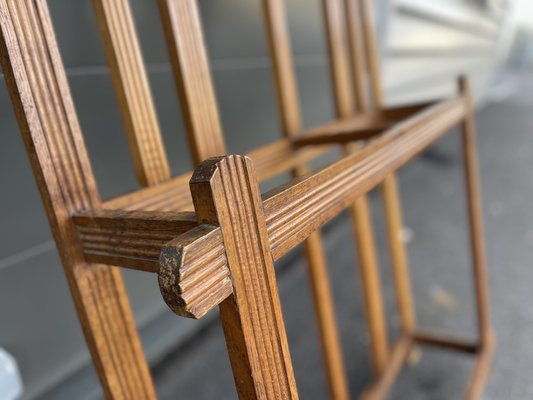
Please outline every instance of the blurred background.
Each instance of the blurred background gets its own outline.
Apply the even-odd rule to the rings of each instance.
[[[485,399],[533,399],[533,348],[529,343],[533,328],[533,268],[533,215],[531,211],[533,154],[532,135],[533,109],[533,3],[529,0],[379,0],[375,1],[386,101],[393,104],[451,95],[456,89],[455,76],[466,73],[471,77],[479,105],[478,125],[493,317],[497,341],[496,355]],[[5,87],[0,85],[0,299],[0,346],[12,355],[19,366],[24,387],[23,399],[96,399],[102,396],[85,344]],[[475,333],[468,259],[458,135],[448,135],[400,173],[405,219],[405,238],[409,246],[418,316],[422,325],[471,334]],[[242,153],[281,136],[260,0],[199,0],[228,150],[232,153]],[[90,0],[48,0],[57,36],[102,197],[107,198],[138,188]],[[162,302],[155,276],[129,271],[123,271],[142,338],[161,398],[208,399],[235,398],[234,386],[216,312],[197,322],[175,317]],[[326,226],[324,232],[346,365],[352,393],[360,393],[372,376],[353,241],[347,218],[339,217]],[[304,262],[298,250],[278,262],[280,291],[298,385],[302,399],[327,399],[327,389]],[[320,0],[286,0],[305,126],[311,126],[334,118]],[[168,153],[175,174],[192,168],[155,0],[131,0]],[[428,399],[459,399],[471,365],[470,358],[429,349],[404,372],[394,390],[391,398]],[[391,334],[397,331],[380,193],[371,193]]]

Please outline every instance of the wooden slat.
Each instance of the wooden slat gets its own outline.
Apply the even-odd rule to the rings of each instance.
[[[402,336],[396,343],[391,352],[390,359],[384,371],[376,380],[371,387],[366,390],[361,397],[361,400],[380,400],[386,398],[387,393],[392,386],[394,382],[405,362],[413,345],[412,339],[408,336]]]
[[[368,72],[366,68],[366,63],[365,44],[363,36],[363,32],[360,8],[360,0],[344,0],[348,40],[350,48],[349,54],[353,79],[354,95],[356,102],[357,112],[364,113],[370,111],[367,84]]]
[[[277,259],[306,238],[312,232],[339,212],[339,208],[348,207],[350,199],[354,199],[375,187],[385,176],[385,171],[394,171],[421,151],[432,142],[444,134],[444,130],[449,129],[458,123],[464,116],[463,99],[454,99],[442,104],[433,105],[423,113],[392,128],[357,153],[350,155],[314,174],[298,178],[291,182],[263,195],[267,224],[273,255]],[[158,198],[167,198],[166,192],[173,193],[176,189],[167,187],[168,192],[155,187],[143,189],[143,202],[149,202],[149,193]],[[315,211],[318,217],[310,223],[305,219]],[[156,269],[157,257],[152,257],[153,266],[148,271]],[[430,118],[434,122],[430,125],[419,122]],[[187,190],[180,184],[177,191]],[[112,265],[123,265],[112,262],[111,253],[109,260]],[[327,180],[331,178],[332,182],[328,190]],[[210,264],[206,261],[204,267],[208,269]],[[383,157],[383,169],[379,167]],[[128,264],[134,261],[123,260]]]
[[[483,388],[489,373],[493,350],[494,341],[490,318],[490,307],[486,252],[485,246],[482,201],[482,195],[479,177],[475,121],[475,108],[473,95],[468,80],[462,76],[459,80],[459,90],[465,101],[465,117],[462,122],[461,128],[463,149],[463,161],[467,199],[471,256],[475,292],[480,351],[467,391],[468,399],[480,398]]]
[[[233,287],[233,295],[220,304],[220,313],[239,399],[297,399],[298,397],[282,314],[273,262],[269,249],[267,232],[260,194],[251,160],[241,156],[229,156],[207,161],[196,170],[191,181],[191,189],[196,212],[200,220],[220,225]]]
[[[318,132],[314,134],[307,135],[303,135],[299,137],[295,137],[292,141],[295,147],[299,147],[313,145],[322,145],[334,143],[341,144],[345,144],[356,141],[356,142],[365,141],[375,137],[381,133],[392,124],[383,124],[377,127],[362,129],[354,129],[348,124],[335,124],[340,127],[337,130],[327,129],[326,133]]]
[[[468,353],[475,353],[479,351],[480,347],[479,343],[463,339],[459,339],[452,336],[446,335],[439,333],[416,330],[412,336],[414,341],[418,344],[451,349]]]
[[[73,220],[77,227],[85,258],[88,262],[100,262],[105,261],[109,262],[111,256],[122,266],[152,272],[157,272],[157,264],[153,261],[158,259],[162,247],[175,238],[199,225],[195,215],[191,212],[162,212],[101,210],[94,212],[75,215]]]
[[[349,399],[349,393],[340,341],[338,333],[335,312],[321,235],[318,231],[310,235],[304,243],[304,253],[306,257],[313,296],[314,306],[319,328],[322,350],[327,374],[330,397],[336,400]],[[283,0],[263,0],[264,15],[270,52],[276,85],[277,102],[282,124],[283,135],[293,139],[302,129],[300,108],[297,85]],[[287,150],[293,155],[292,159],[302,161],[293,165],[293,175],[297,176],[303,174],[307,171],[307,166],[301,156],[302,150],[307,152],[311,149],[296,149],[293,142]]]
[[[195,0],[158,0],[161,15],[171,61],[187,131],[192,158],[195,165],[199,165],[202,161],[210,157],[226,154],[213,84],[197,6]]]
[[[192,173],[185,173],[161,184],[116,197],[104,202],[103,207],[107,209],[139,210],[152,211],[171,211],[192,210],[192,201],[188,185]],[[263,181],[292,170],[301,164],[311,160],[331,150],[330,148],[318,146],[306,149],[295,150],[290,140],[284,139],[256,149],[246,154],[255,162],[258,180]]]
[[[128,0],[93,0],[94,7],[104,46],[110,67],[111,75],[117,96],[137,176],[142,185],[153,185],[169,179],[170,171],[151,94],[131,11]]]
[[[1,56],[2,66],[19,125],[48,216],[52,230],[86,339],[90,350],[106,397],[117,399],[155,399],[155,393],[136,329],[119,270],[108,266],[85,263],[70,215],[76,211],[99,208],[99,198],[81,134],[65,74],[54,35],[47,6],[45,0],[0,0]]]
[[[403,229],[401,206],[401,198],[395,174],[391,175],[385,178],[381,186],[385,207],[385,215],[387,223],[387,232],[389,248],[391,256],[391,264],[393,272],[398,312],[403,333],[407,334],[411,332],[414,326],[416,318],[410,286],[410,277],[407,253],[401,233]],[[352,58],[361,55],[365,59],[370,84],[370,97],[372,101],[369,109],[379,113],[384,107],[383,90],[379,56],[380,50],[377,35],[376,20],[374,14],[375,1],[369,0],[357,0],[357,5],[353,5],[352,12],[348,14],[348,23],[356,25],[358,30],[364,38],[364,48],[362,52],[358,43],[352,47]],[[407,106],[405,114],[400,113],[388,116],[399,119],[410,118]],[[411,109],[414,113],[420,112],[414,105]],[[429,119],[424,122],[430,124]],[[361,15],[358,19],[356,14]],[[354,9],[358,6],[358,10]]]
[[[295,179],[290,185],[283,186],[262,196],[271,250],[275,261],[281,257],[362,195],[366,193],[377,185],[391,172],[399,168],[430,145],[464,117],[463,102],[457,99],[433,107],[427,114],[434,114],[432,124],[422,125],[407,121],[373,142],[359,152],[351,155],[314,174]],[[197,252],[182,251],[180,260],[176,259],[176,268],[175,275],[178,280],[180,268],[194,268],[200,276],[203,271],[213,271],[224,267],[224,263],[220,264],[220,260],[198,257]],[[200,241],[214,251],[223,254],[223,241],[216,242],[216,235],[209,238],[200,235],[186,242],[189,247]],[[202,307],[202,314],[195,315],[187,307],[186,303],[179,300],[173,300],[185,308],[181,314],[199,318],[211,308],[206,306]],[[150,272],[157,268],[158,258],[154,256],[151,260],[153,267],[145,269]],[[109,255],[107,260],[114,265],[121,254]],[[188,289],[194,293],[198,293],[199,287],[193,286]],[[193,259],[187,259],[187,253],[193,255]]]
[[[357,198],[350,209],[350,213],[355,234],[360,273],[363,289],[364,303],[370,339],[373,365],[376,373],[380,373],[385,367],[388,357],[388,341],[378,264],[370,213],[370,206],[365,195]],[[349,62],[349,44],[347,38],[346,21],[343,17],[345,11],[341,0],[323,0],[324,14],[327,40],[330,57],[332,83],[337,116],[340,120],[349,120],[353,116],[355,109],[354,97],[352,91],[352,75]],[[345,153],[348,154],[354,150],[353,144],[351,147],[345,146]],[[368,132],[373,135],[379,132],[379,127]]]
[[[276,85],[277,102],[281,118],[283,131],[286,136],[291,136],[299,132],[302,128],[299,99],[291,47],[287,25],[284,4],[284,0],[262,0],[266,29],[268,34],[267,36]]]
[[[416,324],[416,318],[414,310],[410,276],[405,245],[402,233],[403,229],[403,224],[401,210],[401,204],[396,176],[391,173],[385,180],[382,186],[385,205],[385,210],[390,250],[393,268],[392,269],[394,280],[397,307],[402,334],[411,334]]]
[[[323,0],[322,3],[324,11],[324,21],[328,46],[330,66],[334,97],[336,112],[338,118],[343,119],[351,117],[354,113],[355,106],[354,99],[352,92],[352,74],[350,69],[349,56],[349,48],[347,40],[345,19],[343,18],[344,14],[344,8],[341,0]]]
[[[381,72],[379,60],[379,55],[380,51],[379,42],[377,38],[377,33],[376,20],[374,14],[375,1],[371,0],[359,0],[361,8],[362,18],[362,23],[365,40],[366,59],[368,67],[368,71],[370,79],[371,92],[371,96],[373,100],[373,109],[382,109],[384,103],[381,78]]]

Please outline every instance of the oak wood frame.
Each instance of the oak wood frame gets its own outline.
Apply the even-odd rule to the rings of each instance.
[[[476,352],[478,359],[469,392],[472,399],[480,392],[488,367],[492,342],[489,324],[474,133],[472,100],[464,81],[461,95],[456,99],[420,108],[415,116],[380,132],[373,130],[371,142],[361,150],[312,175],[307,175],[264,196],[262,215],[255,179],[269,175],[269,168],[279,156],[263,149],[287,149],[284,154],[295,154],[290,140],[284,140],[253,152],[265,159],[256,174],[245,157],[228,157],[206,162],[195,171],[191,187],[196,213],[174,213],[191,205],[190,196],[182,195],[188,175],[169,179],[164,166],[148,167],[145,162],[136,162],[139,179],[147,185],[156,185],[102,204],[96,188],[44,0],[0,0],[2,41],[1,46],[2,64],[17,116],[89,346],[106,396],[112,398],[154,398],[155,394],[133,322],[118,269],[106,265],[119,265],[158,273],[164,299],[177,314],[198,318],[217,304],[231,302],[244,310],[223,318],[229,350],[243,355],[232,359],[239,394],[244,398],[296,398],[296,393],[290,365],[268,250],[275,260],[313,233],[325,222],[358,199],[459,122],[463,125],[467,185],[481,342],[470,344],[417,332],[403,336],[394,349],[380,380],[368,393],[369,397],[382,397],[407,352],[408,344],[416,342]],[[248,261],[251,269],[262,267],[266,284],[259,289],[273,305],[271,326],[279,346],[261,358],[263,349],[252,350],[249,340],[260,340],[255,345],[272,341],[260,337],[268,331],[245,331],[250,308],[261,305],[239,297],[239,290],[246,290],[246,280],[240,281],[237,261],[250,257],[239,248],[230,249],[239,239],[228,231],[236,224],[251,234],[258,231],[258,249],[251,242],[243,247],[259,254]],[[123,108],[123,117],[132,119],[128,132],[133,151],[145,154],[141,144],[144,140],[130,114],[135,113],[133,106]],[[318,143],[341,143],[362,138],[360,130],[333,131],[328,127],[325,132],[331,137]],[[231,189],[251,206],[245,216],[230,216],[232,200],[224,194]],[[258,375],[249,372],[258,360],[261,373],[285,383],[260,391]],[[295,161],[285,161],[286,168],[296,168],[323,150],[303,148]],[[238,172],[222,172],[226,183],[216,183],[221,166],[238,163]],[[190,118],[189,132],[206,121]],[[114,84],[128,96],[128,89],[121,79]],[[236,365],[239,360],[248,360],[248,366]],[[137,89],[146,92],[142,79]],[[352,122],[369,118],[365,116],[353,118]],[[152,119],[152,130],[157,133],[156,122]],[[114,69],[119,70],[121,61],[117,59]],[[162,156],[156,140],[157,158]],[[144,75],[142,69],[132,75]],[[211,251],[200,254],[199,249]]]

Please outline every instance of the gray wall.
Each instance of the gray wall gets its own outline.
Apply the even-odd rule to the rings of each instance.
[[[79,393],[94,393],[95,384],[94,375],[37,191],[22,144],[5,86],[0,85],[0,221],[0,345],[13,354],[19,362],[26,390],[25,398],[33,398],[48,392],[49,399],[61,391],[79,399]],[[201,0],[203,18],[223,124],[230,153],[241,153],[254,146],[271,141],[279,136],[273,84],[269,67],[259,0]],[[48,0],[57,35],[96,176],[104,198],[130,191],[137,187],[96,26],[90,1]],[[464,69],[488,76],[492,63],[481,69],[471,68],[475,61],[457,55],[467,41],[487,51],[477,61],[487,60],[494,38],[487,39],[429,17],[418,9],[419,2],[398,1],[379,1],[383,51],[387,56],[384,69],[387,96],[392,102],[438,94],[422,89],[437,79],[448,91],[453,87],[451,77]],[[319,0],[288,0],[288,8],[305,124],[309,126],[333,118]],[[134,0],[133,6],[161,124],[174,174],[190,168],[181,120],[155,3],[151,0]],[[124,275],[149,358],[154,362],[198,324],[173,317],[162,303],[154,276],[126,270]],[[456,19],[468,14],[471,23],[485,23],[480,13],[451,0]],[[435,50],[435,37],[443,54],[430,53]],[[424,75],[428,64],[432,73]],[[433,32],[432,40],[428,39],[427,32]]]

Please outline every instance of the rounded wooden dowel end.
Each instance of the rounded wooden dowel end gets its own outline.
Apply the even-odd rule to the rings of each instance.
[[[233,291],[220,231],[216,225],[201,225],[169,242],[162,248],[159,261],[158,281],[162,297],[170,309],[177,315],[195,319],[199,319],[229,296]]]

